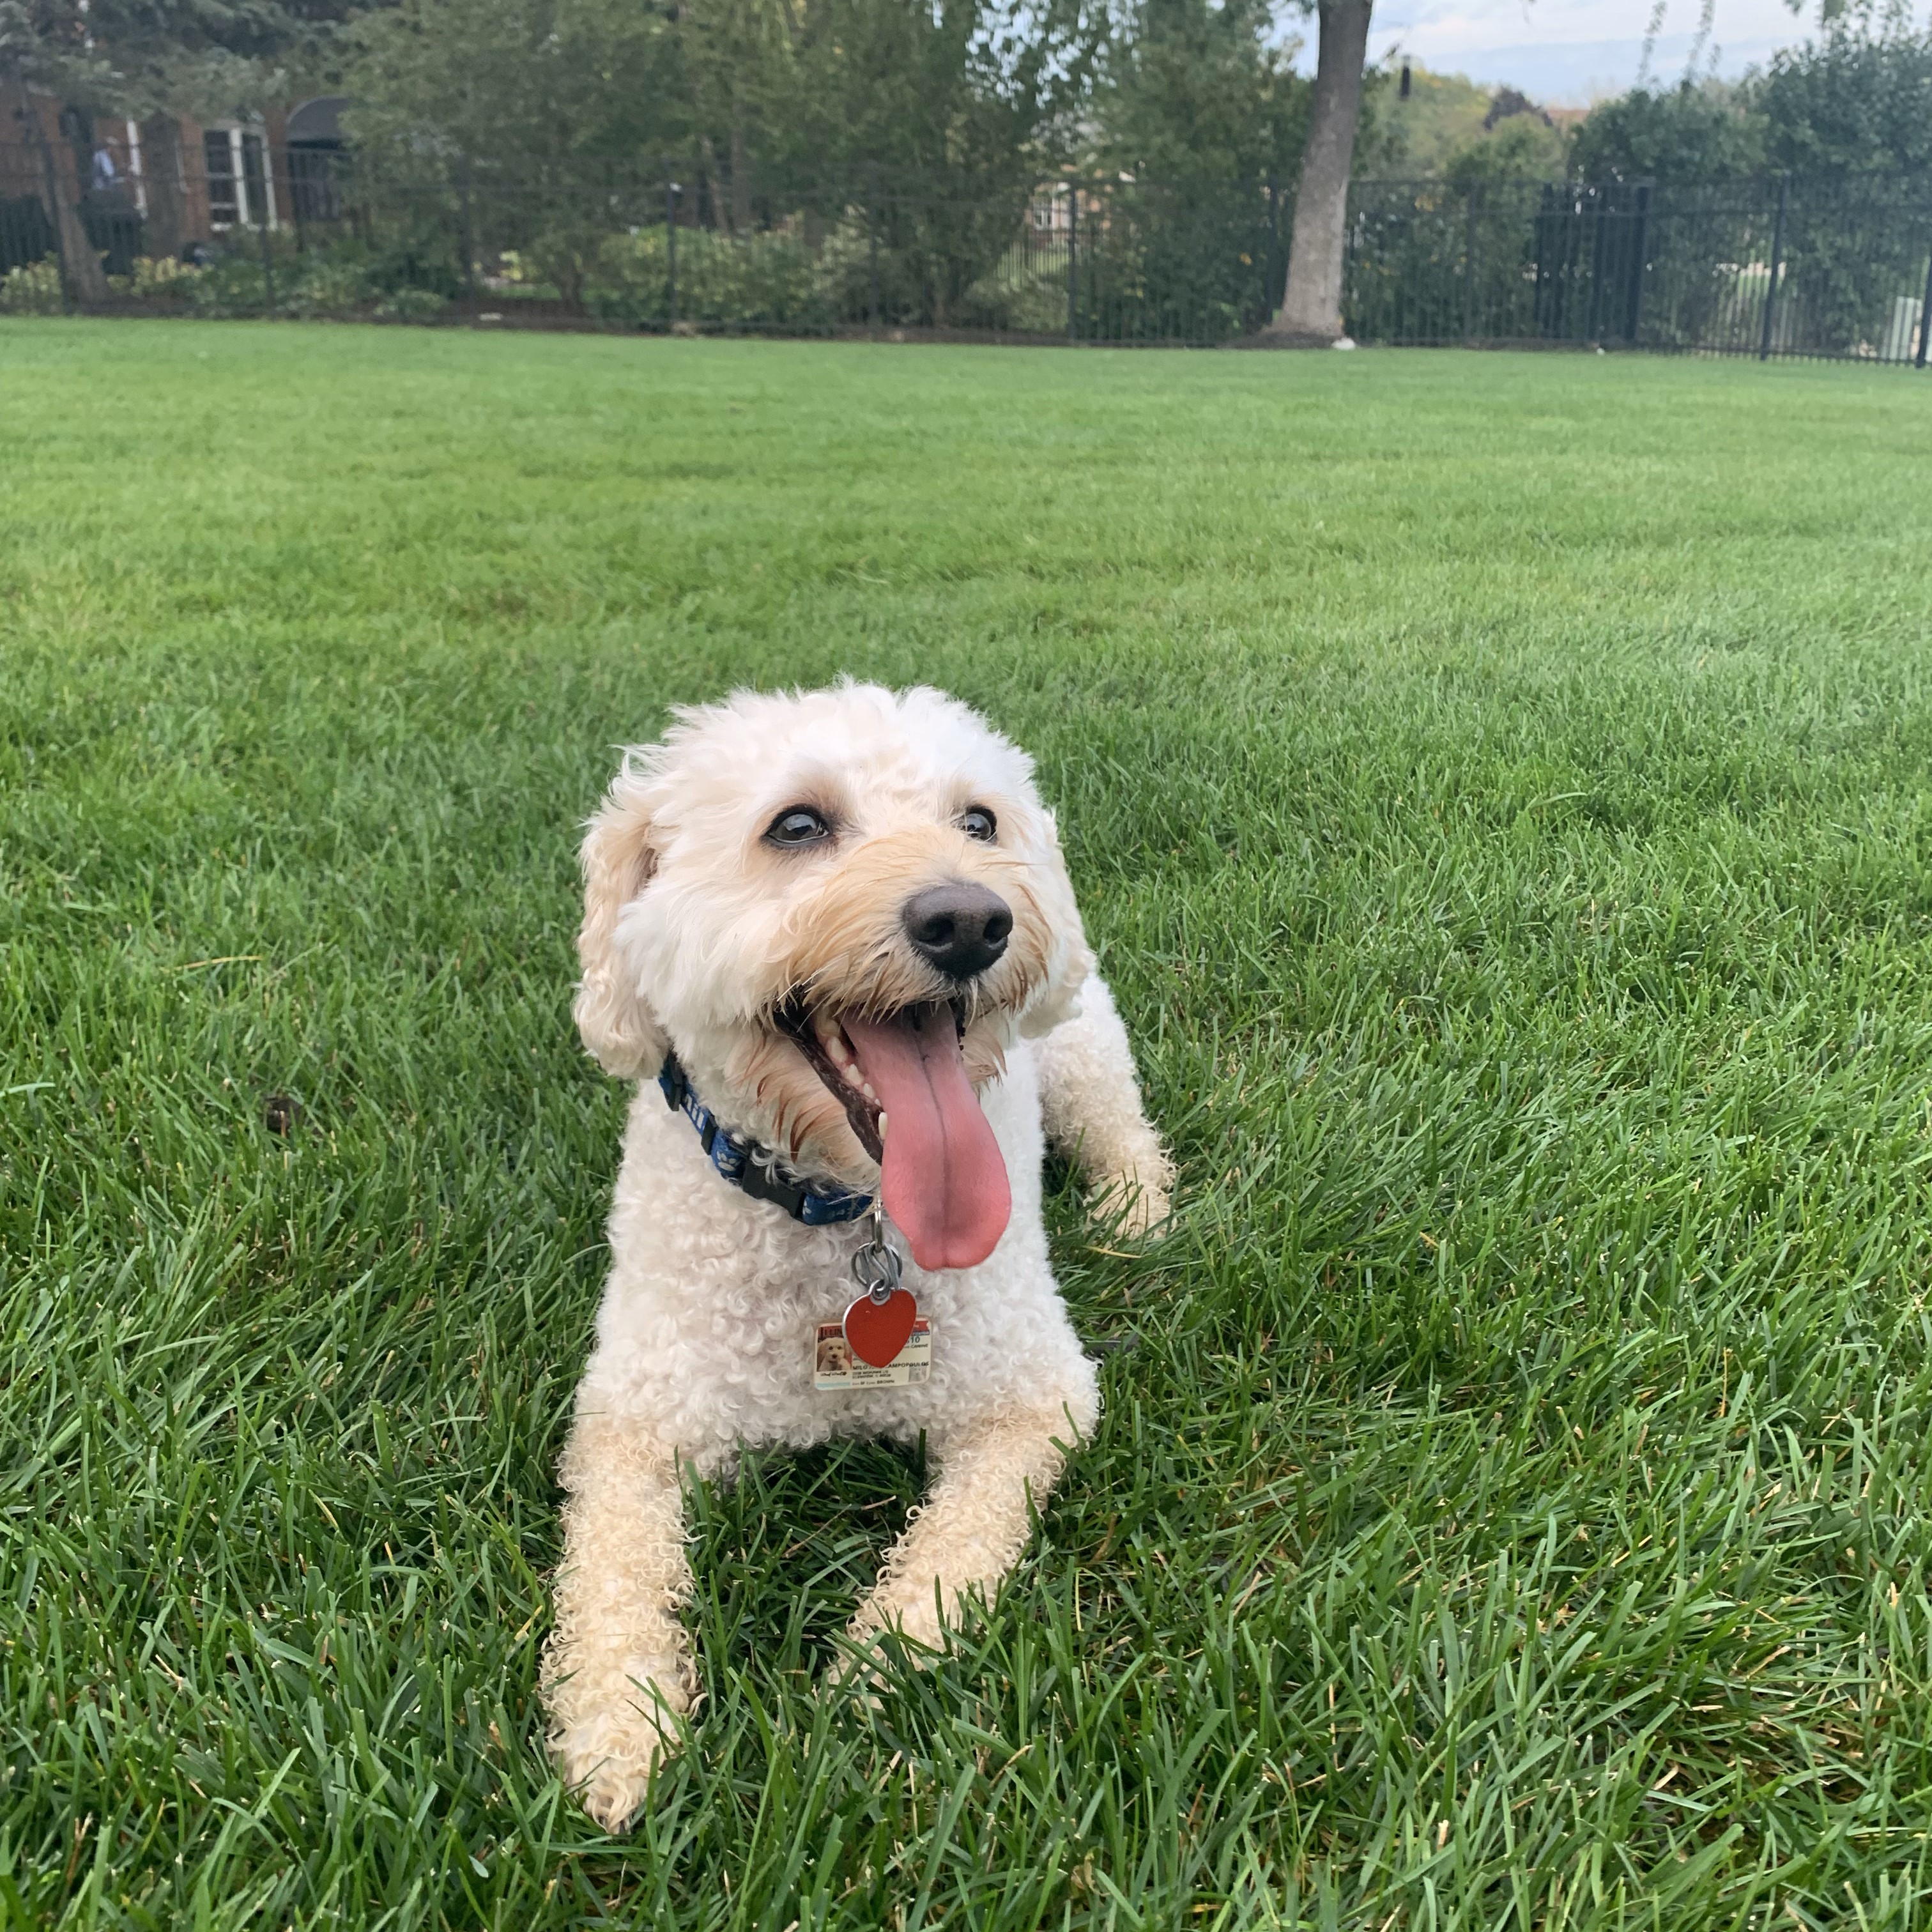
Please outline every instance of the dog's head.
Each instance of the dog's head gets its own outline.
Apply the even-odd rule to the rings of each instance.
[[[707,1104],[730,1125],[778,1150],[800,1171],[877,1188],[924,1268],[972,1266],[992,1252],[1011,1212],[1006,1170],[975,1092],[1003,1072],[1004,1050],[1016,1032],[1040,1034],[1070,1013],[1090,963],[1049,812],[1039,800],[1030,760],[965,706],[934,691],[849,685],[796,697],[740,694],[719,705],[686,710],[661,744],[631,752],[584,842],[586,904],[576,1018],[586,1046],[613,1074],[650,1077],[674,1050]]]

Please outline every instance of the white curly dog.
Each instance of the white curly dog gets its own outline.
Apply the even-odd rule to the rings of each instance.
[[[851,1626],[860,1642],[887,1626],[929,1646],[962,1594],[992,1592],[1017,1557],[1073,1442],[1094,1426],[1098,1388],[1052,1275],[1040,1208],[1044,1140],[1067,1150],[1130,1232],[1166,1216],[1171,1166],[1143,1112],[1126,1032],[1091,962],[1054,831],[1027,755],[944,694],[852,684],[798,696],[748,694],[686,712],[661,744],[629,752],[582,848],[586,892],[575,1018],[586,1046],[612,1075],[637,1078],[610,1222],[611,1267],[562,1466],[566,1545],[543,1677],[554,1754],[593,1817],[612,1830],[629,1820],[696,1689],[680,1606],[690,1590],[680,1474],[728,1471],[741,1450],[861,1433],[926,1442],[940,1473]],[[896,1297],[868,1198],[876,1195],[911,1258]],[[904,1337],[907,1290],[927,1328]],[[854,1352],[882,1365],[854,1376]]]

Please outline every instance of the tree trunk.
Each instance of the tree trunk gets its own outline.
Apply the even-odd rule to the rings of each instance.
[[[1343,335],[1341,310],[1348,188],[1360,103],[1372,0],[1319,0],[1318,54],[1310,125],[1296,196],[1288,269],[1282,308],[1265,334],[1274,340],[1314,345],[1331,344]]]
[[[746,142],[741,112],[734,102],[730,136],[732,215],[734,230],[740,233],[748,232],[751,226],[748,168],[746,154]]]
[[[15,80],[24,130],[40,165],[43,196],[55,228],[63,291],[69,305],[105,304],[111,295],[100,256],[86,236],[76,200],[68,194],[60,176],[56,152],[29,93],[23,74],[16,69]]]
[[[148,204],[142,251],[152,257],[178,257],[188,240],[185,231],[185,198],[179,124],[172,114],[158,113],[140,124],[143,179]]]
[[[700,137],[700,154],[710,206],[712,226],[716,231],[728,236],[733,231],[730,213],[721,187],[721,171],[712,143],[708,136]]]

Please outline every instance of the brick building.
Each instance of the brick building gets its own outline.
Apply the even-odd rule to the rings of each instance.
[[[317,97],[256,118],[204,122],[162,114],[140,121],[88,114],[31,87],[0,112],[0,273],[54,252],[58,213],[50,196],[63,196],[112,273],[125,273],[136,256],[177,256],[238,228],[278,228],[292,222],[320,184],[326,156],[341,149],[340,96]]]

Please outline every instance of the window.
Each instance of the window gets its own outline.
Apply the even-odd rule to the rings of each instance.
[[[240,136],[242,169],[245,189],[244,218],[258,224],[266,219],[271,227],[274,225],[266,188],[265,143],[260,134],[244,131]]]
[[[230,128],[208,130],[203,138],[211,226],[217,230],[265,222],[272,228],[277,226],[273,205],[268,190],[268,154],[263,137],[258,132]]]
[[[241,188],[235,165],[235,148],[230,130],[206,131],[203,139],[211,225],[217,229],[234,226],[243,218],[240,197]]]

